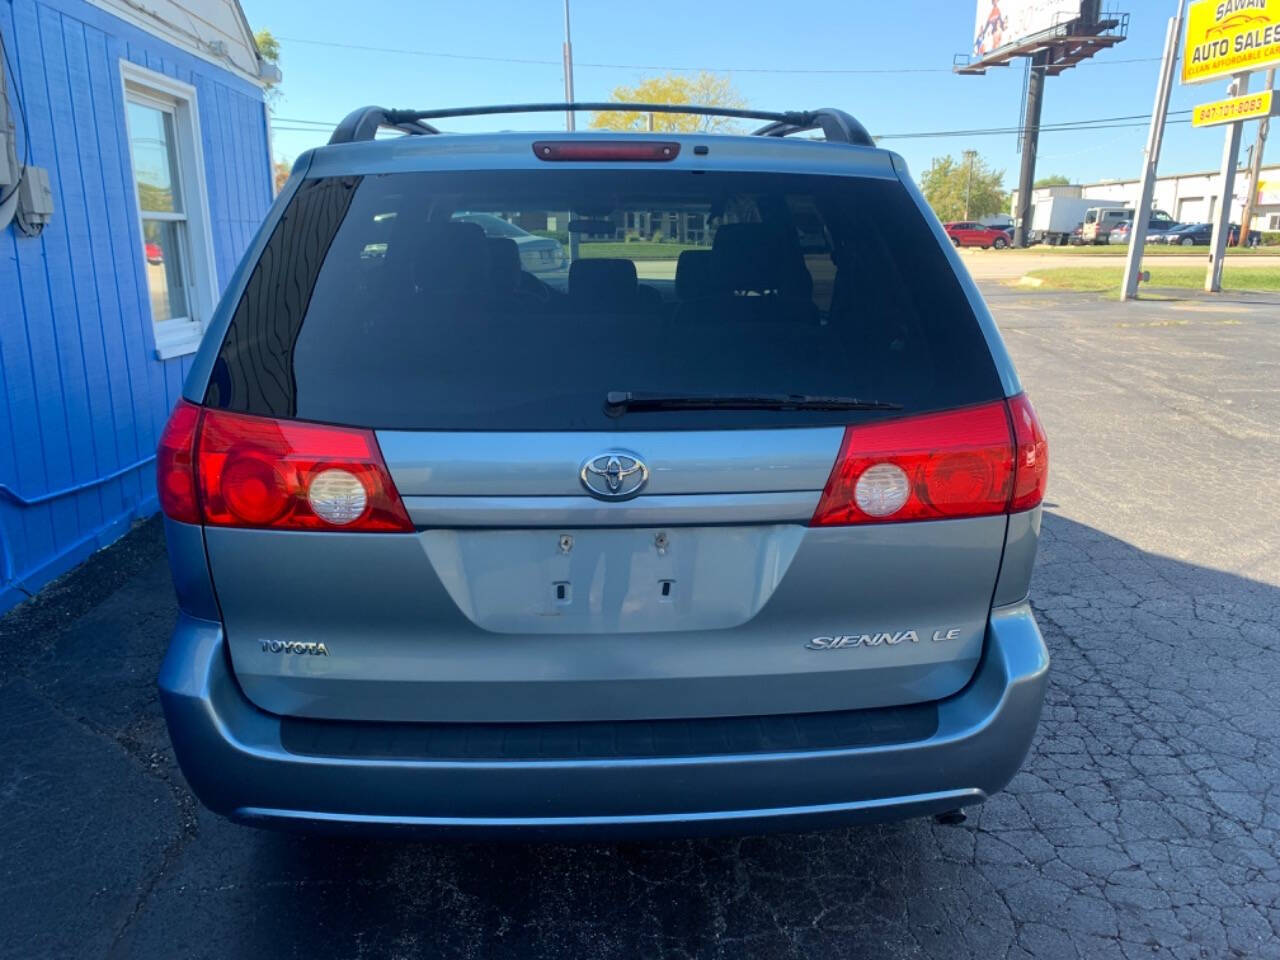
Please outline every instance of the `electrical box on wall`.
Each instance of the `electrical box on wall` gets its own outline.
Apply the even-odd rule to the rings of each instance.
[[[27,166],[22,169],[20,185],[18,189],[18,207],[16,219],[19,227],[25,233],[31,236],[38,235],[50,220],[54,211],[53,197],[47,168]]]

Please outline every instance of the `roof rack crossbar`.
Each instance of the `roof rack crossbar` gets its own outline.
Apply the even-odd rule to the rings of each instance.
[[[337,127],[329,140],[331,144],[373,139],[379,129],[386,127],[417,135],[440,133],[435,127],[422,121],[454,117],[520,113],[583,111],[610,111],[717,116],[771,121],[754,133],[758,135],[783,137],[793,133],[822,129],[827,141],[870,146],[875,145],[864,127],[848,113],[828,107],[814,111],[764,111],[688,104],[658,104],[609,102],[578,102],[511,104],[427,110],[393,109],[371,106],[352,111]]]

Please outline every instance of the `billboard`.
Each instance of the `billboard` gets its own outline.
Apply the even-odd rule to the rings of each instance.
[[[1182,62],[1182,84],[1194,84],[1243,72],[1255,71],[1280,64],[1280,0],[1198,0],[1189,6]]]
[[[974,35],[973,54],[978,60],[1003,47],[1013,45],[1031,36],[1077,19],[1081,16],[1082,0],[979,0]]]

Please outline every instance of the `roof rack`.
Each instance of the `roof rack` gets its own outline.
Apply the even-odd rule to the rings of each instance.
[[[424,121],[453,117],[519,113],[586,111],[617,111],[715,116],[771,121],[767,125],[754,131],[753,135],[779,137],[821,129],[827,141],[854,145],[873,146],[874,142],[862,124],[846,112],[832,108],[804,111],[773,112],[684,104],[660,104],[605,102],[569,102],[558,103],[511,104],[429,110],[390,109],[374,106],[360,108],[350,113],[335,129],[328,143],[333,144],[372,140],[380,128],[391,128],[412,135],[439,134],[439,130]]]

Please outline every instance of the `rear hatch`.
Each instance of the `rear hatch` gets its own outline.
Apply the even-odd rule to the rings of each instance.
[[[541,164],[530,170],[414,171],[304,180],[254,269],[221,346],[204,398],[206,410],[370,430],[412,527],[406,532],[257,529],[234,523],[206,526],[207,549],[235,671],[248,697],[272,713],[344,719],[500,722],[736,716],[843,710],[930,701],[960,690],[978,662],[1007,525],[1004,511],[923,503],[882,519],[855,509],[836,462],[905,443],[927,473],[923,446],[959,445],[974,464],[975,417],[1007,431],[1001,385],[973,311],[931,229],[884,158],[859,176],[734,172],[672,164]],[[892,470],[865,491],[872,512],[903,493]],[[1009,482],[980,462],[968,485]]]

